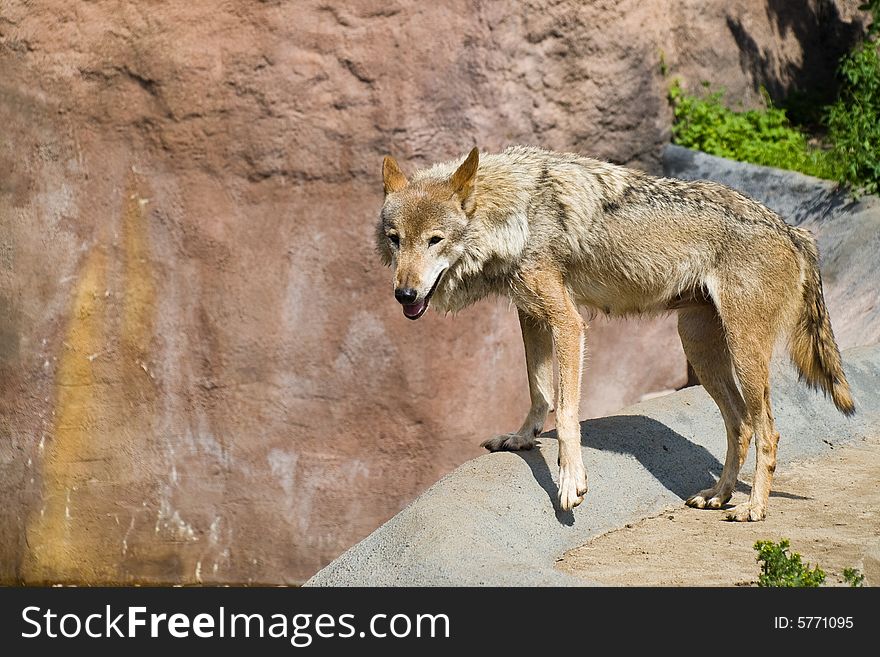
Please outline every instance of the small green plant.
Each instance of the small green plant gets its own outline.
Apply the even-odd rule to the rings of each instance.
[[[838,180],[852,186],[854,190],[871,194],[880,193],[880,57],[877,40],[869,38],[843,59],[839,70],[842,81],[839,99],[828,108],[827,121],[835,158],[842,163]],[[878,25],[876,19],[872,26]]]
[[[665,54],[661,49],[659,52],[659,70],[661,74],[664,78],[668,76],[669,70],[668,66],[665,60]]]
[[[858,569],[852,568],[845,568],[843,572],[843,579],[852,587],[862,587],[865,579],[865,576]]]
[[[819,587],[825,580],[826,575],[817,565],[812,570],[803,564],[799,553],[789,551],[790,544],[788,539],[783,539],[778,544],[771,541],[757,541],[753,548],[758,552],[757,561],[762,563],[758,586],[763,587]]]
[[[675,118],[672,130],[675,143],[722,157],[773,167],[793,170],[826,179],[840,179],[840,168],[833,152],[809,144],[805,134],[790,124],[783,109],[774,106],[765,92],[764,97],[766,108],[759,110],[734,111],[723,105],[724,91],[718,90],[712,91],[705,82],[706,93],[700,96],[687,94],[676,79],[670,88],[669,95]]]

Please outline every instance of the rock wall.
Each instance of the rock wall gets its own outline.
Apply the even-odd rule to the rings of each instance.
[[[841,44],[828,36],[852,35],[853,2],[659,1],[594,2],[295,2],[206,3],[6,1],[0,7],[0,488],[0,582],[300,582],[395,513],[438,477],[477,454],[480,439],[518,425],[527,397],[516,316],[503,302],[487,302],[454,318],[431,316],[414,325],[403,318],[370,243],[380,198],[379,158],[391,151],[408,169],[461,153],[475,143],[488,150],[523,141],[657,170],[670,119],[658,60],[691,83],[710,78],[749,103],[762,83],[775,90],[796,86],[835,60]],[[622,325],[595,322],[584,415],[603,413],[684,380],[684,364],[670,319]]]

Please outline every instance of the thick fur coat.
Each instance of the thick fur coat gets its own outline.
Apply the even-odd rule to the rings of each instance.
[[[456,312],[489,295],[507,296],[518,309],[525,346],[532,406],[520,430],[484,442],[490,450],[531,448],[551,409],[555,408],[560,447],[559,506],[566,510],[580,503],[588,486],[581,456],[578,407],[586,331],[578,306],[614,315],[678,311],[679,331],[686,354],[700,380],[721,409],[727,430],[729,452],[718,484],[689,498],[688,505],[718,509],[729,501],[752,436],[757,443],[757,471],[750,501],[729,511],[733,520],[760,520],[765,516],[778,440],[769,403],[769,362],[775,343],[787,336],[790,354],[806,382],[825,391],[843,413],[853,413],[854,407],[824,301],[815,240],[807,231],[790,226],[767,207],[722,184],[653,177],[637,171],[576,155],[514,146],[501,153],[480,155],[475,148],[465,159],[439,164],[406,177],[393,159],[386,157],[383,168],[385,199],[376,233],[378,251],[384,263],[394,268],[394,292],[407,317],[417,320],[431,304],[438,310]],[[558,394],[554,394],[552,357],[555,350],[559,368]]]

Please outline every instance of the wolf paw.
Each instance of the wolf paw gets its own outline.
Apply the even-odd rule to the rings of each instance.
[[[558,498],[559,508],[564,511],[568,511],[581,504],[588,489],[587,484],[586,475],[582,464],[578,464],[573,466],[561,467],[559,477],[559,487]]]
[[[482,442],[481,446],[492,452],[501,451],[510,451],[527,450],[532,449],[535,445],[535,441],[533,437],[528,437],[515,433],[500,435]]]
[[[686,501],[686,505],[694,508],[703,509],[719,509],[730,500],[731,494],[726,494],[714,488],[710,488],[699,492],[692,496]]]
[[[727,520],[739,522],[758,521],[764,520],[766,516],[766,510],[763,505],[760,506],[751,502],[746,502],[736,506],[728,512],[726,516]]]

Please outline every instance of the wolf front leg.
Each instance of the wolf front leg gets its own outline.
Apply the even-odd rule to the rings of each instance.
[[[554,394],[552,357],[553,353],[552,333],[549,324],[544,321],[531,317],[522,310],[518,310],[524,344],[531,404],[530,409],[521,427],[517,432],[500,435],[483,442],[482,446],[491,451],[532,449],[535,444],[535,439],[542,431],[548,414],[552,409]]]
[[[558,500],[560,509],[567,511],[581,503],[587,490],[586,474],[581,451],[579,415],[582,370],[585,346],[585,328],[584,324],[559,271],[525,271],[520,275],[525,288],[519,291],[518,305],[527,315],[549,325],[559,367],[559,381],[556,414],[559,454],[558,461],[559,467]]]
[[[580,391],[585,342],[585,332],[583,322],[573,303],[569,302],[572,310],[552,323],[553,337],[558,359],[560,379],[556,420],[559,448],[559,490],[558,495],[559,505],[562,510],[569,510],[582,502],[587,489],[586,473],[581,451],[579,414]]]

